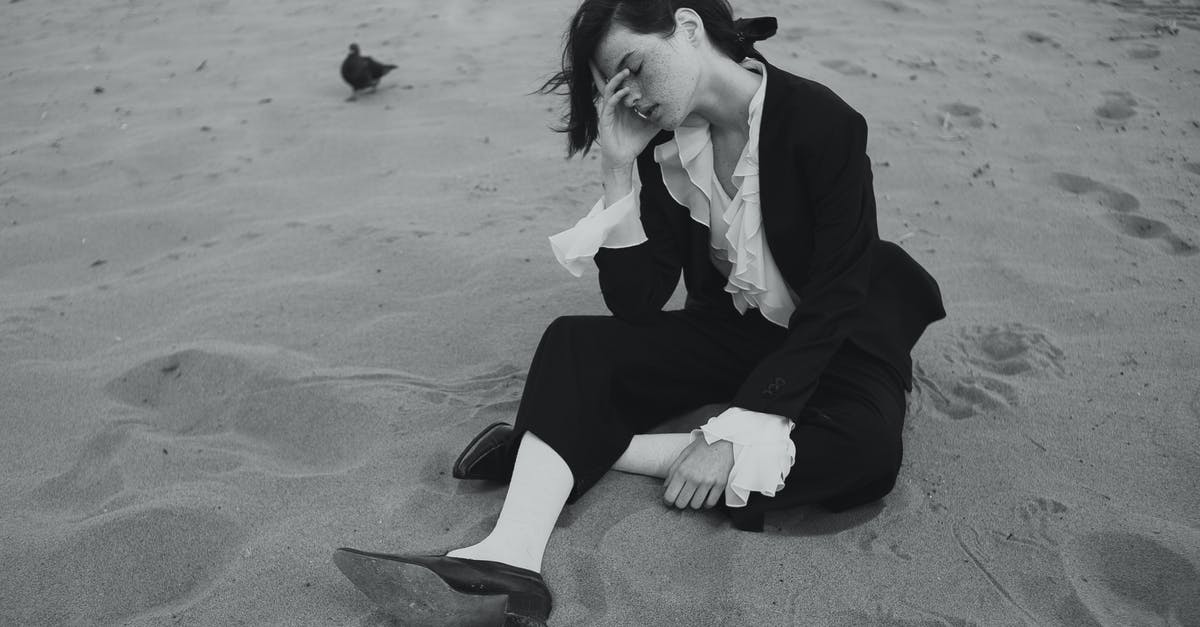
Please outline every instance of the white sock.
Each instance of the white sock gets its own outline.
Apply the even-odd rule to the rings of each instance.
[[[627,449],[612,467],[622,472],[645,475],[664,479],[671,465],[682,451],[690,444],[692,437],[689,433],[665,433],[663,434],[647,434],[635,435]]]
[[[540,573],[543,555],[551,533],[574,484],[573,474],[561,456],[542,440],[532,433],[526,432],[522,437],[516,458],[513,474],[503,506],[493,531],[481,543],[448,552],[448,556],[497,561]]]

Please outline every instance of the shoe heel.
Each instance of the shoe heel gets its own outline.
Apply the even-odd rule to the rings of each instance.
[[[481,596],[466,594],[453,589],[429,569],[407,563],[381,559],[337,549],[333,557],[334,564],[356,587],[384,611],[404,625],[415,625],[435,627],[470,626],[499,627],[508,623],[509,618],[505,612],[508,600],[508,595]]]

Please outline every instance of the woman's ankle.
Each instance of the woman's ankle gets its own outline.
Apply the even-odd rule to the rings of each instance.
[[[485,541],[478,544],[453,550],[447,553],[447,556],[478,560],[494,561],[541,573],[541,557],[529,555],[527,551],[523,551],[514,547],[493,547]]]

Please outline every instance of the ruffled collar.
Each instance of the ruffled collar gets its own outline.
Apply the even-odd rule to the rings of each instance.
[[[744,313],[747,308],[756,307],[769,320],[785,328],[794,309],[796,296],[787,286],[775,264],[765,240],[759,195],[759,141],[762,112],[768,74],[764,63],[749,57],[741,65],[760,74],[762,78],[748,108],[749,136],[733,172],[733,183],[738,188],[732,199],[726,194],[714,171],[713,152],[709,124],[677,127],[673,139],[655,147],[654,158],[659,163],[665,186],[673,199],[688,209],[691,219],[709,228],[713,261],[727,277],[726,292],[730,293],[736,308]]]
[[[668,170],[682,169],[688,180],[667,181],[668,190],[676,202],[689,208],[693,220],[710,227],[707,204],[711,204],[713,183],[720,185],[715,177],[709,124],[703,121],[697,125],[681,126],[675,130],[673,139],[657,146],[654,152],[655,161],[664,169],[664,177],[669,176]],[[748,109],[748,119],[749,133],[748,140],[734,169],[735,185],[741,187],[739,180],[752,172],[756,174],[758,169],[758,150],[762,110],[766,91],[767,71],[764,63],[748,56],[740,65],[759,74],[761,78],[759,86],[751,100]],[[704,198],[704,204],[692,196],[698,191]],[[686,189],[689,181],[694,190]]]

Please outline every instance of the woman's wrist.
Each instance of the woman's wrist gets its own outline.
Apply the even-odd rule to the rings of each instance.
[[[605,201],[605,206],[610,206],[626,196],[632,191],[633,184],[632,179],[632,171],[633,163],[611,166],[607,165],[603,166],[602,179]]]

